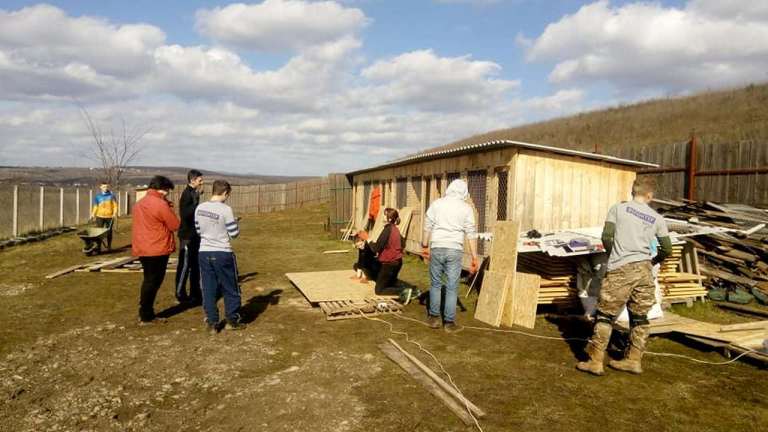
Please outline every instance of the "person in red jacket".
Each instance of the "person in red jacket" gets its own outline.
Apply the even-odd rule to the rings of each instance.
[[[380,294],[386,289],[396,287],[399,273],[402,267],[403,247],[404,242],[401,234],[397,226],[400,222],[399,214],[397,210],[392,208],[386,208],[384,212],[386,224],[382,232],[375,242],[369,242],[370,249],[376,254],[376,268],[374,272],[375,282],[375,293]]]
[[[180,221],[172,209],[172,205],[167,199],[167,195],[175,187],[171,180],[163,176],[155,176],[150,180],[149,189],[144,197],[135,204],[133,212],[132,241],[132,256],[138,256],[143,268],[143,281],[141,287],[139,315],[140,324],[149,324],[155,319],[154,302],[158,291],[164,279],[170,254],[175,251],[175,242],[173,232],[179,229]]]

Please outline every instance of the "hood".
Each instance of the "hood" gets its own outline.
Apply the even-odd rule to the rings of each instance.
[[[446,190],[446,197],[459,199],[462,200],[466,200],[469,196],[468,187],[465,181],[460,179],[456,179],[451,182]]]

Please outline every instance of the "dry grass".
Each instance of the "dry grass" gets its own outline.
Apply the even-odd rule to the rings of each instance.
[[[490,141],[505,139],[591,151],[609,152],[627,146],[660,145],[687,141],[693,130],[703,141],[732,142],[743,140],[755,140],[766,141],[768,137],[768,83],[736,89],[708,92],[686,97],[656,99],[632,105],[620,106],[532,124],[489,132],[463,139],[439,148],[446,149]]]
[[[83,261],[76,236],[65,236],[0,252],[0,396],[0,430],[29,431],[51,430],[148,431],[182,430],[355,431],[469,431],[434,398],[379,352],[378,344],[391,337],[382,323],[355,320],[327,322],[317,308],[312,309],[284,277],[285,272],[350,268],[354,254],[323,255],[321,251],[344,247],[322,231],[325,206],[244,217],[236,248],[242,277],[243,298],[250,325],[243,332],[224,332],[212,338],[203,332],[202,311],[195,308],[170,317],[166,324],[139,328],[135,322],[140,275],[78,273],[47,281],[43,274]],[[642,430],[759,431],[768,422],[768,384],[763,371],[743,363],[726,366],[705,366],[677,359],[648,357],[642,377],[611,372],[601,379],[576,372],[574,364],[583,347],[562,342],[467,330],[455,335],[388,318],[438,356],[470,399],[489,413],[481,423],[486,431],[549,431]],[[673,352],[721,362],[719,354],[702,352],[657,336],[651,340],[651,350]],[[568,322],[555,324],[539,316],[534,333],[551,336],[566,335],[583,337],[586,329]],[[424,289],[428,280],[426,267],[413,257],[406,258],[402,279]],[[172,282],[167,279],[157,301],[158,310],[173,306]],[[472,319],[476,296],[463,300],[468,310],[457,315],[460,322],[480,325]],[[414,303],[404,310],[409,317],[423,318],[425,309]],[[433,363],[400,337],[394,337],[428,364]],[[127,244],[127,231],[117,235],[116,245]],[[695,312],[707,315],[707,305]]]

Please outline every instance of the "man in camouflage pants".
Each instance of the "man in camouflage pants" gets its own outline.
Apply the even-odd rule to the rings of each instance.
[[[665,220],[648,205],[653,198],[656,184],[652,177],[635,180],[632,192],[634,200],[614,205],[609,211],[603,231],[602,240],[608,254],[608,271],[601,289],[593,334],[586,349],[589,360],[577,364],[576,369],[596,375],[604,375],[603,361],[615,320],[626,304],[630,321],[630,346],[625,358],[619,361],[611,360],[608,365],[614,369],[638,374],[642,373],[641,361],[649,334],[649,325],[647,314],[655,302],[655,289],[652,272],[653,265],[661,262],[673,251]],[[651,259],[651,244],[655,236],[661,245],[656,256]]]

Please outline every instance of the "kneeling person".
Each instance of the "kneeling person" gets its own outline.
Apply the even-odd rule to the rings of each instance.
[[[199,205],[195,211],[195,228],[200,237],[199,262],[202,286],[203,306],[209,331],[214,333],[218,330],[219,316],[217,302],[218,298],[223,297],[225,310],[226,328],[230,330],[236,330],[245,327],[240,321],[239,311],[241,304],[241,294],[239,288],[236,259],[229,241],[239,235],[239,228],[231,207],[225,203],[231,192],[231,187],[228,182],[221,180],[215,180],[212,186],[212,196],[209,201]]]

